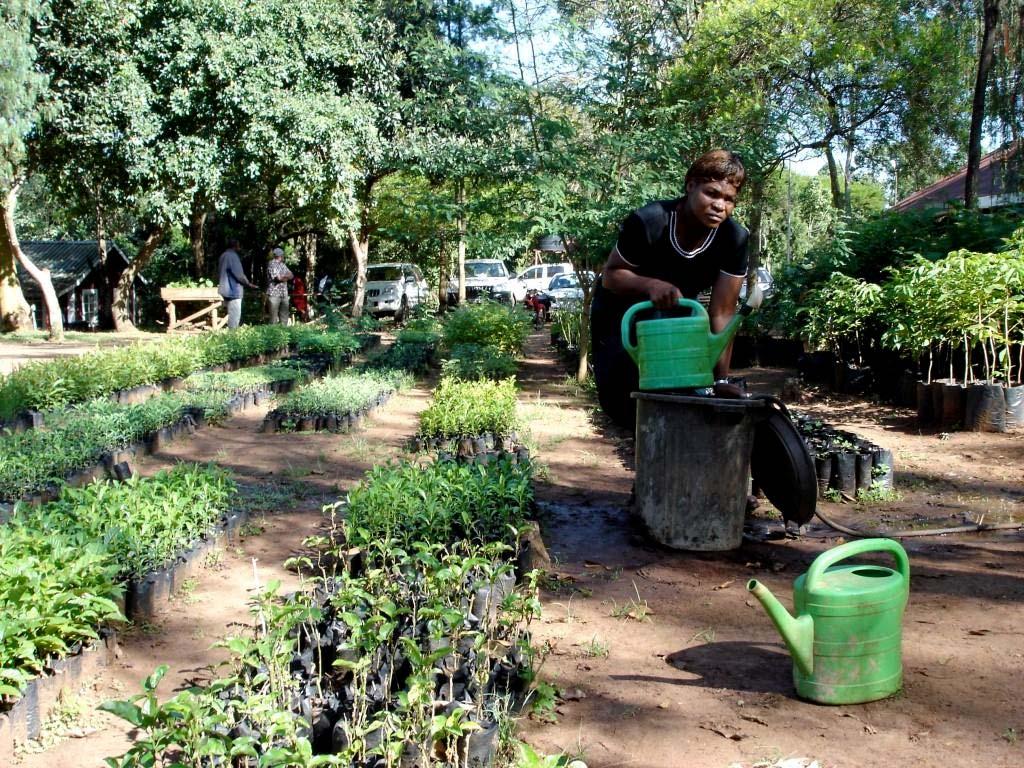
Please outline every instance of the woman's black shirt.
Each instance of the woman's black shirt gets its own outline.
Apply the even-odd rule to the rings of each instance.
[[[720,273],[742,277],[746,275],[748,231],[729,217],[716,229],[710,230],[707,240],[695,250],[688,252],[681,248],[675,237],[676,216],[685,198],[671,200],[656,201],[633,212],[623,221],[616,247],[621,257],[637,275],[658,279],[675,285],[686,298],[693,298],[712,286]],[[599,279],[596,285],[591,314],[594,336],[619,333],[619,324],[627,309],[640,299],[615,294],[607,290]]]

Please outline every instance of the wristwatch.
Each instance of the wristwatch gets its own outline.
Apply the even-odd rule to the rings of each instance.
[[[717,379],[714,381],[714,385],[716,386],[720,384],[728,384],[729,380],[726,378],[720,378],[722,379]]]

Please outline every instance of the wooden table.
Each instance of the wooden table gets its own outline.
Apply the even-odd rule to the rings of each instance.
[[[168,333],[200,330],[205,326],[215,330],[225,327],[227,321],[226,311],[222,316],[218,312],[224,301],[216,287],[188,288],[175,288],[163,287],[160,292],[161,297],[166,303],[169,320]],[[177,316],[176,303],[204,304],[200,309],[179,320]]]

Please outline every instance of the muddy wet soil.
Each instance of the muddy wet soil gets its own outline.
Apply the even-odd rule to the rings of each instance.
[[[631,439],[581,404],[584,418],[577,434],[538,455],[551,466],[548,480],[537,485],[546,542],[556,567],[544,600],[544,618],[533,637],[549,650],[541,676],[556,683],[563,696],[553,717],[533,717],[522,726],[526,738],[544,749],[583,754],[589,766],[710,767],[769,765],[784,758],[817,759],[821,766],[1018,766],[1024,764],[1024,713],[1019,694],[1024,678],[1024,538],[1019,532],[905,540],[911,561],[911,595],[904,622],[904,691],[887,701],[831,708],[795,698],[789,655],[761,607],[744,588],[750,577],[762,581],[789,607],[793,580],[823,551],[847,539],[816,520],[801,539],[784,539],[778,515],[766,504],[755,513],[754,538],[727,553],[687,553],[655,546],[629,511]],[[925,524],[948,526],[973,519],[1024,520],[1024,434],[920,433],[910,414],[855,399],[817,396],[798,408],[895,451],[898,498],[877,504],[822,504],[832,516],[852,526],[885,529]],[[779,392],[787,370],[741,370],[755,391]],[[545,399],[538,372],[538,399]]]

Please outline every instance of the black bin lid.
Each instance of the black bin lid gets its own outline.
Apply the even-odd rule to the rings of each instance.
[[[751,474],[755,485],[759,487],[768,499],[782,514],[785,520],[801,525],[808,524],[815,514],[818,488],[813,458],[782,402],[772,396],[755,396],[766,401],[768,405],[767,414],[756,426],[751,457]]]

